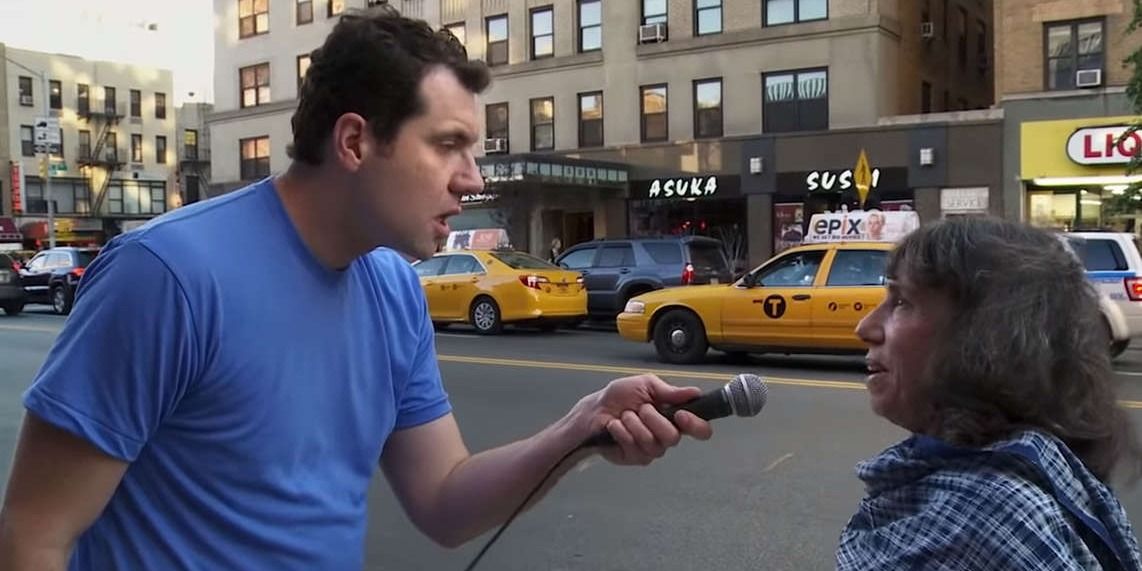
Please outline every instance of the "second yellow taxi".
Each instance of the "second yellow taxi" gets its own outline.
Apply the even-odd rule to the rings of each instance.
[[[453,323],[469,323],[481,334],[497,334],[508,323],[538,325],[541,329],[552,330],[562,325],[576,325],[587,317],[587,293],[579,273],[566,270],[523,252],[496,249],[448,251],[414,264],[426,296],[432,321],[438,328]]]
[[[661,361],[676,364],[701,362],[710,347],[732,354],[773,352],[792,353],[864,353],[865,345],[854,333],[857,322],[884,300],[886,293],[884,272],[888,253],[895,244],[891,242],[812,243],[786,250],[730,285],[699,286],[663,289],[631,299],[617,320],[619,333],[625,339],[640,342],[652,342]]]

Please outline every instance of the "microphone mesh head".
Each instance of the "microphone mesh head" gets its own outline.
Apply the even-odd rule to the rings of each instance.
[[[743,373],[735,376],[727,386],[730,399],[731,407],[735,415],[745,417],[757,415],[765,405],[767,401],[768,389],[762,378],[755,374]]]

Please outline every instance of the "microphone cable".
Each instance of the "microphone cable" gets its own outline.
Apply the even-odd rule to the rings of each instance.
[[[530,492],[521,503],[482,548],[465,569],[465,571],[472,571],[489,549],[498,539],[508,527],[523,510],[544,485],[568,459],[585,447],[585,445],[580,445],[568,452],[560,459],[556,463]]]

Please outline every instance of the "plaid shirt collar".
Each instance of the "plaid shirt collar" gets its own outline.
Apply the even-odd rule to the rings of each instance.
[[[914,436],[857,465],[857,474],[866,485],[868,495],[843,534],[838,556],[838,569],[888,569],[892,568],[1059,569],[1064,555],[1081,569],[1142,569],[1138,546],[1124,509],[1105,485],[1092,475],[1060,440],[1039,431],[1024,431],[1007,440],[979,449],[955,447],[932,437]],[[1000,481],[1026,496],[1006,498],[980,492],[995,489]],[[1024,548],[1010,549],[1012,543],[1021,544]]]

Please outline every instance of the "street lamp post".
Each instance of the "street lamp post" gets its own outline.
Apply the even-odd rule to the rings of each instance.
[[[55,217],[55,211],[51,188],[51,160],[47,145],[42,147],[42,159],[45,166],[44,173],[44,195],[47,207],[49,242],[49,248],[55,248],[56,244]],[[50,89],[49,80],[46,73],[34,70],[9,58],[5,58],[7,62],[12,64],[40,78],[42,82],[44,112],[45,119],[50,112]]]

